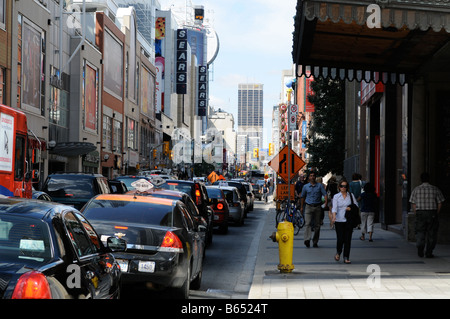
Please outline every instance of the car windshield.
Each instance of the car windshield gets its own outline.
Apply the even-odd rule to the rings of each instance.
[[[0,213],[0,263],[7,262],[25,262],[26,264],[41,263],[48,261],[52,256],[51,243],[47,225],[42,221],[37,219],[25,217],[3,214]]]
[[[83,213],[89,221],[105,221],[129,223],[168,226],[173,226],[173,216],[172,212],[173,208],[171,205],[163,205],[159,203],[154,203],[134,201],[116,200],[92,200],[84,210]]]
[[[222,199],[222,193],[220,189],[216,188],[211,188],[207,187],[207,189],[208,197],[213,198]]]
[[[80,175],[75,178],[51,178],[47,186],[46,192],[52,197],[67,197],[88,198],[92,197],[94,193],[92,180],[90,179],[82,178]]]
[[[174,190],[186,193],[191,196],[192,196],[192,188],[193,184],[187,183],[170,182],[166,182],[166,183],[160,185],[159,188],[171,190]]]

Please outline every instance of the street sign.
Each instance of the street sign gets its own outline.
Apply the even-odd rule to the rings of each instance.
[[[296,130],[297,128],[297,124],[298,106],[294,104],[292,105],[290,105],[289,129],[292,130]]]
[[[283,200],[288,198],[289,194],[288,184],[277,184],[276,187],[276,195],[277,200]],[[290,198],[291,200],[295,200],[295,185],[291,183],[290,188],[291,188],[290,193]]]
[[[288,146],[286,145],[268,164],[271,168],[275,170],[280,177],[288,183],[288,178],[292,179],[302,167],[306,164],[293,150],[289,150]],[[290,169],[288,173],[288,150],[290,157]]]

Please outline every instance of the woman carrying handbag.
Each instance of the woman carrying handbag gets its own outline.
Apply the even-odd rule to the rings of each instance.
[[[342,180],[339,184],[339,192],[333,197],[332,212],[331,224],[335,226],[337,240],[335,260],[339,262],[342,251],[344,255],[344,263],[349,264],[352,262],[349,260],[350,252],[352,235],[353,229],[353,225],[345,218],[346,211],[350,211],[350,206],[352,202],[356,202],[356,198],[348,191],[349,185],[346,180]]]

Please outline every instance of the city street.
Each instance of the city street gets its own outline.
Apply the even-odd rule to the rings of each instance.
[[[259,243],[261,236],[268,238],[269,234],[262,234],[264,223],[272,203],[265,204],[259,200],[255,201],[254,210],[248,213],[243,226],[237,226],[230,224],[227,235],[215,231],[212,245],[207,248],[203,268],[203,276],[200,290],[191,290],[189,299],[247,299],[250,289],[254,273]],[[125,287],[122,298],[127,299],[139,299],[156,298],[165,299],[170,298],[170,292],[155,292],[148,290],[133,287]]]

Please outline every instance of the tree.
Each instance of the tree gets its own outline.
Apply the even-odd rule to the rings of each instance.
[[[308,167],[310,169],[315,168],[320,173],[325,174],[329,172],[340,175],[343,175],[343,165],[345,154],[345,90],[344,81],[331,79],[317,78],[311,84],[315,95],[308,95],[308,101],[312,103],[315,107],[306,142],[307,151],[310,156]]]

